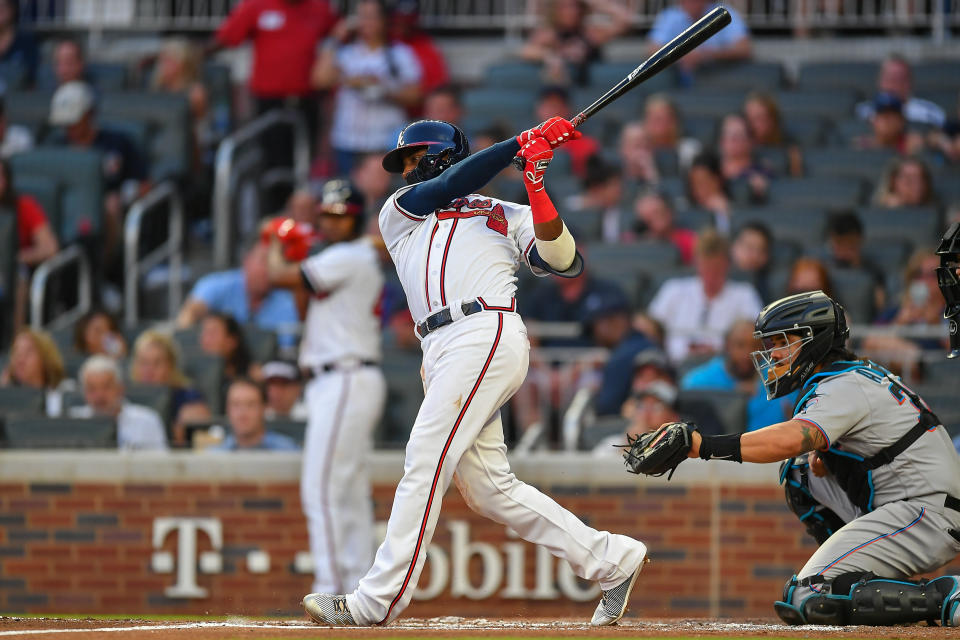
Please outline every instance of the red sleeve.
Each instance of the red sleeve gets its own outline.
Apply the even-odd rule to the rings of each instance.
[[[255,0],[243,0],[226,19],[216,32],[216,41],[225,46],[237,46],[252,36],[259,13],[259,3]]]
[[[23,249],[32,246],[33,242],[33,237],[36,231],[48,223],[46,215],[42,208],[36,200],[28,195],[20,195],[17,204],[18,239],[19,248]]]

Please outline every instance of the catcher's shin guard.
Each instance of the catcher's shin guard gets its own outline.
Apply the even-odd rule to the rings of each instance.
[[[960,589],[960,582],[956,576],[945,576],[927,581],[903,581],[876,577],[870,573],[853,572],[839,575],[831,579],[824,579],[820,576],[798,580],[795,575],[785,586],[783,600],[775,603],[774,607],[780,618],[789,624],[864,625],[885,626],[925,621],[950,625],[950,612],[943,604]],[[808,596],[795,606],[792,602],[794,590],[801,587],[809,587],[819,591]]]
[[[809,465],[805,462],[798,462],[794,457],[783,462],[780,469],[780,480],[784,487],[787,505],[797,516],[806,528],[807,533],[813,537],[819,544],[823,544],[832,534],[844,526],[845,522],[832,510],[818,502],[809,491]]]

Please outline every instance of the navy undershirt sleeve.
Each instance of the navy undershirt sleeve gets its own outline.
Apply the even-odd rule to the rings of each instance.
[[[417,184],[397,198],[397,202],[405,211],[418,216],[426,216],[458,197],[462,197],[475,192],[484,186],[503,169],[508,166],[521,147],[514,137],[490,147],[470,156],[449,168],[433,179]]]

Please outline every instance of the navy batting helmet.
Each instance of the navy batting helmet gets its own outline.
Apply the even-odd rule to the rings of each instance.
[[[813,291],[785,297],[766,306],[759,314],[755,326],[755,337],[761,340],[762,349],[751,354],[755,367],[760,374],[766,389],[768,399],[781,397],[802,386],[813,373],[815,368],[833,349],[844,349],[849,333],[843,307],[821,291]]]
[[[364,196],[349,180],[337,178],[326,182],[323,186],[318,209],[321,214],[342,215],[352,216],[355,220],[354,230],[359,235],[363,230],[365,220],[364,215],[366,203]]]
[[[427,153],[422,157],[414,170],[405,178],[409,185],[434,178],[451,166],[467,157],[470,153],[468,140],[463,131],[453,124],[437,120],[421,120],[407,125],[399,135],[396,148],[387,153],[383,158],[382,165],[385,170],[392,173],[402,173],[404,168],[403,160],[407,154],[420,149],[426,149]]]

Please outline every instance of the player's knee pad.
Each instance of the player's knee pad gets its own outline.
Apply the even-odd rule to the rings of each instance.
[[[774,604],[779,617],[790,624],[857,625],[871,625],[880,626],[913,623],[923,621],[947,623],[947,612],[944,606],[945,599],[958,589],[958,579],[951,575],[927,581],[905,581],[875,577],[872,573],[851,572],[828,579],[816,576],[799,580],[794,576],[784,589],[784,600]],[[816,591],[796,604],[793,601],[794,590],[806,587]]]
[[[807,533],[813,537],[819,544],[823,544],[831,535],[846,523],[830,509],[817,501],[812,495],[809,489],[809,465],[805,462],[797,462],[797,459],[790,459],[783,462],[780,469],[780,477],[784,487],[787,505],[797,516],[806,528]]]

